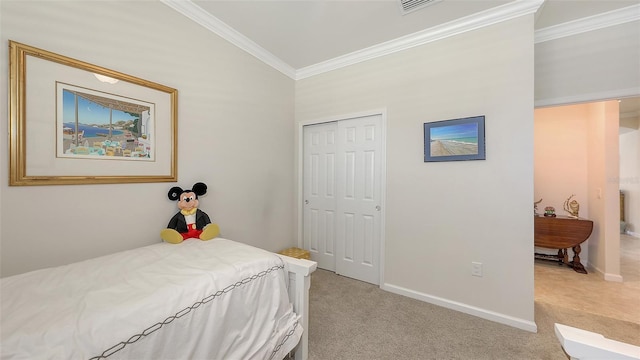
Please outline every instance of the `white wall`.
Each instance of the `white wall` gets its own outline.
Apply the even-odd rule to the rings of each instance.
[[[533,223],[532,210],[533,186],[533,19],[531,15],[459,35],[422,46],[298,81],[296,85],[296,121],[303,122],[383,108],[387,109],[387,178],[383,288],[529,330],[535,330],[533,298]],[[486,161],[423,163],[423,123],[476,115],[486,115]],[[474,260],[484,264],[484,277],[471,277],[471,264]]]
[[[178,208],[166,195],[171,186],[189,187],[198,180],[209,184],[209,193],[201,198],[201,208],[220,224],[223,236],[271,250],[277,250],[294,244],[293,181],[293,112],[294,84],[292,80],[159,2],[137,1],[64,2],[60,1],[4,1],[0,2],[0,58],[8,59],[7,43],[10,39],[178,89],[179,144],[178,149],[178,183],[164,183],[64,186],[8,187],[8,156],[3,156],[0,163],[1,223],[1,275],[5,276],[44,267],[62,264],[161,241],[158,234]],[[7,76],[1,76],[0,88],[0,113],[7,114]],[[8,74],[7,61],[1,61],[0,73]],[[0,116],[0,128],[7,129],[7,116]]]
[[[587,149],[589,167],[588,172],[589,217],[594,221],[594,228],[588,245],[589,249],[589,265],[604,275],[605,279],[615,281],[623,281],[620,275],[619,228],[619,187],[617,179],[619,175],[619,106],[617,100],[587,104],[587,135],[589,145]]]
[[[588,188],[587,184],[588,172],[588,153],[587,115],[588,109],[586,105],[570,105],[558,107],[536,109],[534,124],[534,201],[543,200],[538,206],[538,213],[543,214],[546,206],[554,207],[557,215],[569,215],[564,209],[564,203],[571,195],[575,194],[574,198],[580,205],[579,217],[589,219]],[[588,239],[581,247],[581,261],[583,265],[588,265]],[[557,254],[557,250],[536,248],[537,253]],[[573,251],[569,248],[570,259],[573,255]]]
[[[640,130],[636,129],[625,132],[619,136],[620,146],[620,188],[625,194],[625,220],[627,224],[627,231],[637,237],[640,237]]]
[[[535,94],[536,106],[563,105],[572,103],[613,99],[624,96],[635,96],[640,95],[640,20],[628,23],[535,44]]]

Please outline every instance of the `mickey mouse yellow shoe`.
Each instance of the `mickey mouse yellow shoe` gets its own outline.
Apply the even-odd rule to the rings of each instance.
[[[216,224],[211,223],[206,226],[203,230],[199,237],[202,240],[207,241],[205,240],[210,240],[218,236],[220,231],[218,225]]]
[[[181,234],[177,231],[176,230],[167,228],[167,229],[162,230],[160,233],[160,237],[166,242],[174,244],[178,244],[182,242],[183,242],[183,238]]]

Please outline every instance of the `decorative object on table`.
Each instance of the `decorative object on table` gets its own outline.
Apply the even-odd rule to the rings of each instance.
[[[538,204],[542,202],[543,199],[541,198],[539,201],[535,202],[534,203],[534,216],[539,216],[538,211],[537,213],[538,208]]]
[[[192,189],[183,189],[179,187],[172,187],[168,194],[168,198],[173,201],[178,200],[178,207],[180,211],[172,217],[166,229],[162,230],[160,235],[163,240],[169,243],[177,244],[187,239],[194,238],[202,240],[211,240],[219,235],[219,228],[217,224],[212,224],[208,215],[198,208],[199,203],[198,196],[206,194],[207,190],[206,184],[199,182],[193,185]]]
[[[565,200],[564,205],[564,210],[570,214],[570,217],[577,218],[578,218],[579,208],[579,204],[575,199],[571,200],[575,195],[573,193],[570,197]]]
[[[551,206],[547,206],[546,208],[545,206],[545,211],[544,216],[547,217],[556,217],[555,210],[555,208]]]
[[[474,116],[476,117],[462,118],[449,120],[424,123],[424,162],[456,161],[461,160],[485,160],[485,116]]]

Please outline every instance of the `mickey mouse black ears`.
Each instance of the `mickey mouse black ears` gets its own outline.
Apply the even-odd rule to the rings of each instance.
[[[207,185],[201,182],[197,182],[199,183],[194,184],[192,188],[192,191],[198,196],[206,194],[207,190]]]
[[[194,192],[196,195],[196,199],[198,195],[199,196],[206,194],[207,190],[207,185],[201,182],[199,182],[193,185],[192,189],[183,189],[179,187],[173,187],[169,190],[168,194],[168,198],[173,201],[178,200],[181,194],[187,192]]]
[[[182,188],[178,187],[173,187],[169,190],[168,194],[168,198],[173,201],[177,200],[183,192]]]

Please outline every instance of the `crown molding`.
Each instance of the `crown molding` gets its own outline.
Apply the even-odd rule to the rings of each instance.
[[[330,71],[411,48],[467,32],[536,12],[539,7],[543,4],[544,0],[518,0],[465,17],[390,41],[310,66],[297,70],[295,80],[299,80]]]
[[[556,25],[540,29],[535,31],[534,43],[539,43],[579,34],[608,27],[622,24],[634,21],[640,20],[640,4],[627,7],[579,19]]]
[[[299,80],[418,46],[536,12],[543,6],[545,0],[518,0],[412,34],[313,65],[296,70],[274,55],[189,0],[159,0],[164,4],[216,34],[294,80]],[[640,20],[640,4],[541,29],[535,31],[534,43],[539,43],[634,21]]]
[[[584,103],[600,101],[613,100],[630,97],[637,97],[640,92],[640,87],[634,87],[625,89],[615,90],[593,93],[588,93],[564,97],[543,99],[536,100],[534,103],[534,108],[540,108],[565,105]]]
[[[229,42],[250,54],[294,80],[296,72],[294,68],[287,64],[277,57],[237,31],[219,19],[207,12],[196,4],[189,0],[160,0],[161,2],[202,26],[218,35]]]

